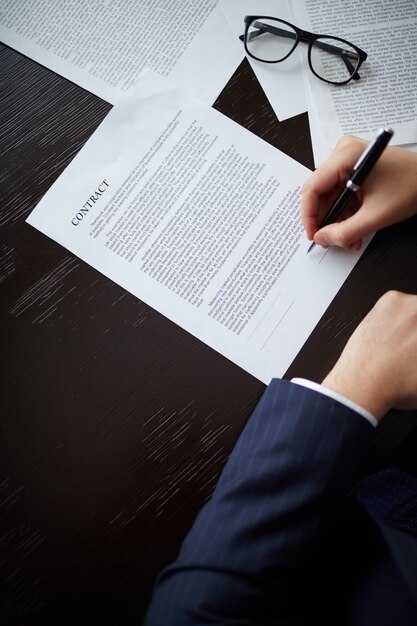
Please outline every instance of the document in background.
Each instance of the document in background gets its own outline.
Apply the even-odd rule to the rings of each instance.
[[[248,56],[248,60],[266,95],[275,113],[280,121],[307,111],[308,112],[314,159],[316,166],[328,156],[330,148],[325,139],[312,97],[310,86],[304,75],[305,69],[298,49],[284,62],[275,64],[263,63]],[[251,0],[220,0],[221,6],[229,22],[233,35],[237,41],[239,36],[244,32],[244,15],[261,15],[275,17],[292,22],[292,17],[287,0],[259,0],[255,3]],[[306,54],[306,49],[300,51]],[[243,48],[243,42],[239,42]]]
[[[386,126],[394,129],[393,143],[406,144],[417,142],[417,4],[416,0],[392,0],[386,3],[379,0],[368,0],[359,4],[353,0],[333,0],[327,3],[320,0],[299,0],[290,4],[295,18],[302,28],[315,32],[339,36],[350,41],[368,53],[368,58],[360,70],[361,80],[351,82],[344,86],[326,85],[312,75],[308,77],[317,105],[317,111],[328,142],[333,147],[341,135],[349,133],[371,140],[379,127]]]
[[[311,88],[310,84],[306,76],[304,76],[308,115],[311,140],[313,152],[314,162],[316,168],[329,156],[332,151],[331,147],[327,141],[317,112],[317,106]]]
[[[114,107],[94,134],[30,215],[28,222],[151,306],[264,382],[285,372],[359,257],[359,253],[313,250],[308,256],[299,213],[300,186],[311,172],[234,122],[150,71]]]
[[[149,67],[183,87],[191,90],[202,99],[212,104],[244,57],[240,42],[234,40],[217,0],[126,0],[75,2],[64,0],[0,0],[0,40],[24,54],[107,101],[114,104],[133,83],[145,67]]]
[[[307,111],[307,103],[303,75],[303,65],[299,54],[296,50],[285,63],[273,64],[259,62],[254,59],[247,57],[277,116],[280,121]],[[244,54],[244,44],[238,38],[244,33],[244,15],[262,15],[276,17],[286,20],[292,20],[287,0],[235,0],[220,0],[220,5],[230,25],[233,36],[240,46]]]

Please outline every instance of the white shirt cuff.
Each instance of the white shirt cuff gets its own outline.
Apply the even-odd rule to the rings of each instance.
[[[315,382],[301,378],[293,378],[291,382],[308,388],[327,396],[343,404],[359,414],[371,423],[375,427],[379,424],[374,416],[362,407],[345,397]]]

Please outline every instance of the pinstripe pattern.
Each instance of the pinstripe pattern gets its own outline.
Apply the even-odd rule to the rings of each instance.
[[[297,624],[289,616],[293,615],[294,590],[297,586],[297,574],[303,567],[319,533],[325,529],[341,498],[351,484],[359,463],[367,449],[374,429],[369,423],[347,407],[309,389],[280,380],[273,380],[247,424],[222,474],[213,497],[201,511],[184,543],[177,561],[163,572],[159,579],[147,620],[146,625],[233,624]]]

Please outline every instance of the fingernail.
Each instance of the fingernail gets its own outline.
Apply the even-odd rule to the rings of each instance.
[[[315,243],[325,248],[328,248],[330,244],[325,235],[321,234],[317,234],[314,238]]]

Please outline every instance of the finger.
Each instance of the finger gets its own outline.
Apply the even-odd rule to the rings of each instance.
[[[302,220],[308,239],[312,240],[316,232],[320,229],[320,225],[328,213],[330,208],[334,203],[344,188],[344,184],[343,186],[335,188],[332,192],[318,199],[318,208],[314,210],[313,214],[309,215],[307,211],[302,212]],[[346,220],[355,214],[359,209],[361,205],[361,201],[356,194],[349,202],[338,219],[338,221]],[[311,207],[314,205],[315,199],[309,200],[307,191],[306,195],[305,202],[310,202]]]
[[[334,245],[347,249],[359,249],[362,243],[361,241],[364,236],[375,230],[373,222],[365,213],[358,211],[351,217],[343,221],[331,224],[318,231],[314,237],[314,241],[318,244],[326,247]]]
[[[335,149],[332,153],[314,172],[305,182],[301,192],[313,191],[319,195],[325,194],[338,185],[344,185],[348,179],[356,162],[363,151],[366,142],[357,138],[344,136],[338,143]]]
[[[301,201],[301,219],[309,239],[313,239],[312,238],[324,216],[330,208],[333,198],[337,197],[340,189],[339,173],[332,163],[331,166],[322,170],[318,169],[305,183],[302,190]]]
[[[335,150],[325,162],[307,179],[302,188],[301,205],[301,218],[308,238],[312,239],[321,221],[349,177],[352,169],[363,149],[364,142],[355,138],[345,136],[338,144]]]
[[[313,191],[308,190],[302,193],[301,200],[301,219],[308,239],[311,240],[318,228],[318,220],[320,200],[319,196]]]
[[[349,249],[353,251],[358,251],[361,249],[363,241],[361,240],[363,239],[359,239],[351,244]]]

